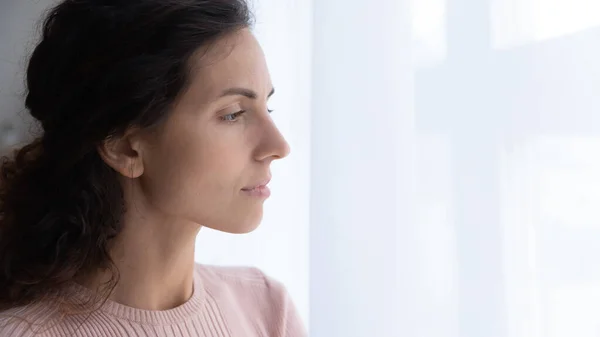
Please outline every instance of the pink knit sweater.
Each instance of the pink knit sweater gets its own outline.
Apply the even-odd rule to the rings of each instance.
[[[126,337],[250,337],[297,337],[306,336],[306,332],[284,287],[255,268],[232,268],[197,265],[194,276],[194,289],[192,297],[181,306],[165,311],[152,311],[132,308],[110,301],[90,316],[82,315],[68,316],[55,324],[50,323],[56,313],[52,305],[16,308],[0,313],[0,336],[39,337]],[[75,296],[85,296],[89,290],[80,286],[76,289]],[[9,318],[14,316],[22,318],[35,323],[31,326],[21,319]]]

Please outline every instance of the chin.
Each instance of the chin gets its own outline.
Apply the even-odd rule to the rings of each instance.
[[[204,226],[218,231],[227,233],[236,234],[247,234],[252,232],[259,227],[262,220],[262,209],[260,214],[251,214],[235,219],[228,219],[212,226],[208,225]]]
[[[215,230],[227,233],[234,234],[247,234],[252,232],[256,229],[257,229],[260,224],[260,222],[255,222],[257,223],[237,223],[233,225],[229,226],[214,226],[216,227],[205,226]]]
[[[258,228],[260,224],[260,222],[258,222],[258,223],[250,225],[244,226],[246,227],[241,227],[234,231],[233,231],[229,233],[236,234],[247,234],[252,232]]]

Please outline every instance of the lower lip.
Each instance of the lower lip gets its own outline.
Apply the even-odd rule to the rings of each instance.
[[[263,186],[248,190],[246,189],[241,190],[246,194],[250,196],[256,197],[267,198],[270,196],[271,192],[268,186]]]

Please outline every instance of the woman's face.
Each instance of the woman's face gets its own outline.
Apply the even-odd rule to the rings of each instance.
[[[247,28],[237,33],[222,39],[205,53],[199,53],[195,68],[192,72],[190,86],[177,103],[167,120],[156,131],[144,136],[141,156],[143,163],[143,173],[139,178],[140,186],[146,203],[154,210],[170,218],[178,218],[221,231],[233,233],[246,233],[256,228],[262,219],[263,203],[268,196],[268,188],[258,187],[266,185],[271,177],[270,168],[272,161],[289,155],[289,147],[271,118],[267,104],[273,88],[263,52],[256,39]]]

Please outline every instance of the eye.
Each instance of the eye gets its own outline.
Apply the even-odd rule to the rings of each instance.
[[[222,120],[226,122],[233,122],[237,121],[240,116],[246,112],[245,110],[243,110],[230,114],[226,115],[221,117]]]
[[[274,110],[268,109],[267,110],[270,115],[272,112],[274,112]]]

